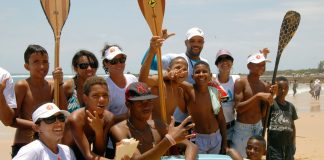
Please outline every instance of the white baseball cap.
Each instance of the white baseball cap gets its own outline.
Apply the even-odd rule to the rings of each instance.
[[[266,62],[271,62],[271,60],[265,59],[267,58],[263,55],[265,54],[259,53],[255,53],[257,54],[253,54],[249,56],[248,55],[247,63],[252,63],[257,64],[265,61]]]
[[[202,29],[195,27],[192,28],[187,31],[186,36],[187,40],[189,40],[193,37],[195,36],[199,36],[204,38],[204,33]]]
[[[60,110],[54,103],[47,103],[45,104],[44,104],[39,107],[33,112],[32,117],[33,122],[36,123],[36,121],[40,118],[47,118],[59,112],[65,115],[66,116],[70,115],[70,113],[69,112],[64,110]]]
[[[105,58],[109,60],[111,60],[118,55],[121,54],[125,55],[123,51],[118,47],[117,46],[113,46],[109,48],[105,51]]]

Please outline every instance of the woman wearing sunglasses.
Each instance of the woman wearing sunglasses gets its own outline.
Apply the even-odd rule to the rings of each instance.
[[[42,160],[46,159],[65,160],[76,160],[75,156],[72,150],[67,146],[60,143],[63,136],[66,116],[70,113],[64,110],[60,110],[55,104],[51,103],[47,103],[42,105],[35,110],[32,115],[32,119],[34,123],[33,128],[35,131],[35,140],[21,148],[18,153],[12,160]]]
[[[128,57],[126,55],[118,45],[105,45],[102,51],[103,64],[103,68],[108,75],[109,76],[105,78],[110,92],[109,97],[110,101],[109,105],[106,109],[114,114],[116,123],[128,118],[128,109],[125,103],[125,91],[129,84],[133,83],[138,81],[134,75],[130,74],[124,74],[126,58]],[[108,158],[113,158],[114,152],[111,141],[109,143],[107,153]]]
[[[68,110],[70,113],[82,107],[83,105],[82,94],[82,88],[85,81],[88,78],[95,75],[98,67],[98,61],[96,57],[92,52],[85,50],[79,50],[74,56],[72,60],[72,65],[73,69],[76,74],[73,78],[66,81],[63,86],[65,94],[68,100]]]

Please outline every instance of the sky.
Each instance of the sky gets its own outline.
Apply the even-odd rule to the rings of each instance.
[[[213,73],[217,73],[217,69],[214,63],[217,50],[226,49],[230,51],[235,59],[232,74],[248,73],[246,62],[247,56],[265,47],[270,48],[269,58],[274,61],[267,65],[267,70],[273,70],[277,51],[280,27],[285,13],[290,10],[295,10],[301,14],[301,22],[295,35],[284,50],[280,61],[279,70],[290,69],[300,69],[317,68],[320,60],[324,60],[324,0],[319,0],[219,0],[166,0],[163,27],[177,34],[166,40],[162,48],[162,54],[171,53],[181,53],[186,51],[184,43],[186,31],[192,27],[200,27],[205,33],[205,44],[201,56],[208,59]],[[78,50],[85,49],[94,53],[101,63],[101,50],[105,43],[119,44],[124,50],[128,57],[125,72],[139,73],[142,56],[149,46],[149,41],[152,35],[147,24],[142,15],[136,0],[71,0],[71,6],[69,16],[62,30],[60,52],[60,64],[65,74],[73,74],[71,63],[72,57]],[[36,0],[0,0],[0,47],[1,53],[0,66],[13,74],[29,74],[24,68],[23,54],[29,44],[38,44],[44,47],[48,51],[50,59],[50,74],[53,69],[54,63],[54,38],[52,30],[41,7],[40,1]],[[105,74],[100,64],[97,74]]]

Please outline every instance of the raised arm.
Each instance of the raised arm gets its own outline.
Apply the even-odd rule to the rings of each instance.
[[[13,109],[8,105],[7,101],[5,96],[9,96],[9,99],[12,101],[16,101],[14,92],[12,79],[10,79],[8,78],[10,77],[6,78],[0,82],[0,119],[5,126],[8,126],[12,124],[13,123],[14,113]],[[5,93],[6,89],[8,92]],[[15,104],[9,104],[12,105],[17,105]],[[10,83],[10,85],[6,85]],[[4,95],[7,94],[9,95]],[[13,91],[10,91],[11,90]]]
[[[144,63],[143,63],[140,71],[139,80],[141,82],[143,82],[147,84],[152,87],[153,86],[158,86],[158,80],[157,76],[154,76],[150,77],[149,74],[151,64],[154,57],[158,50],[162,46],[164,39],[158,36],[153,36],[150,41],[150,47],[147,55],[145,59],[144,58]]]
[[[59,108],[63,110],[67,110],[67,108],[68,104],[67,99],[65,95],[65,91],[63,87],[63,74],[62,69],[61,67],[57,67],[52,73],[53,77],[53,79],[57,79],[59,82],[59,89],[60,87],[59,94]],[[54,86],[54,84],[52,83],[50,84]]]

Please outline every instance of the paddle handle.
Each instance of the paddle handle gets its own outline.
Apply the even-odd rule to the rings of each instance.
[[[159,90],[160,106],[161,113],[161,117],[163,121],[163,122],[167,122],[166,111],[166,107],[165,100],[166,102],[164,91],[163,78],[162,67],[161,48],[159,48],[157,53],[158,69],[158,74]]]
[[[56,36],[55,37],[55,62],[54,66],[55,68],[59,67],[59,56],[60,40],[60,35]],[[60,86],[59,82],[60,83],[58,79],[54,79],[54,102],[58,107],[59,105],[59,100]]]

